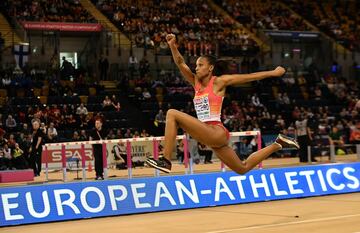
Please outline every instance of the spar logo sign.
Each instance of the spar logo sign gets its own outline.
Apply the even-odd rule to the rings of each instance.
[[[46,161],[49,163],[60,163],[62,160],[62,151],[60,146],[54,146],[48,148],[48,156],[46,160],[45,155],[44,149],[42,152],[42,162]],[[66,158],[77,158],[81,161],[81,146],[79,145],[73,145],[69,146],[66,146],[65,154]],[[85,161],[89,161],[93,160],[93,150],[91,145],[85,145]]]
[[[63,220],[138,213],[222,205],[253,202],[342,193],[355,192],[360,191],[360,163],[347,164],[312,166],[292,168],[254,170],[246,175],[241,176],[231,172],[154,178],[139,179],[117,180],[98,182],[72,183],[51,185],[4,188],[0,190],[0,226],[40,222],[57,221]]]

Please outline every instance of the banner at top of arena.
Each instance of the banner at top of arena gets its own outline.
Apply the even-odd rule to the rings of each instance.
[[[35,30],[56,31],[71,31],[90,32],[98,32],[102,30],[102,28],[101,24],[97,23],[73,23],[53,22],[31,22],[25,21],[22,23],[24,28],[28,30]]]

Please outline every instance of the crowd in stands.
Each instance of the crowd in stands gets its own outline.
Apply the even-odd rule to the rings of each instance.
[[[284,1],[294,10],[308,20],[314,25],[331,37],[335,39],[339,43],[343,44],[347,48],[353,51],[360,51],[360,29],[359,22],[360,18],[359,13],[360,5],[360,1],[331,1],[289,0]]]
[[[22,21],[52,22],[71,22],[92,23],[96,22],[93,16],[84,9],[78,0],[50,0],[46,1],[34,0],[5,0],[0,2],[0,7],[5,10],[6,8],[6,13],[12,16],[16,17],[17,20]]]
[[[340,149],[346,152],[355,151],[354,147],[348,148],[343,145],[348,144],[358,144],[360,141],[360,104],[359,85],[353,81],[348,80],[336,74],[328,74],[317,77],[317,75],[312,72],[301,73],[295,74],[290,71],[285,78],[274,80],[263,80],[256,85],[256,92],[262,94],[260,97],[255,94],[234,98],[224,110],[223,120],[227,127],[232,131],[239,131],[260,129],[263,134],[280,132],[293,137],[297,137],[296,132],[296,121],[306,120],[308,126],[311,131],[309,145],[321,147],[331,144],[341,144]],[[244,99],[239,102],[238,99]]]
[[[168,54],[169,50],[165,38],[166,33],[173,33],[177,35],[181,51],[193,56],[205,54],[232,55],[232,51],[237,50],[237,54],[257,53],[259,49],[255,41],[244,31],[236,27],[232,19],[219,13],[204,0],[199,1],[183,0],[169,1],[155,1],[143,0],[132,2],[121,0],[116,1],[106,0],[92,0],[93,4],[102,12],[123,32],[128,36],[135,46],[149,48],[156,48],[158,54]],[[336,1],[284,0],[277,2],[269,0],[244,1],[228,0],[223,1],[215,0],[216,4],[225,10],[229,15],[252,31],[257,29],[264,30],[278,30],[309,31],[314,30],[304,22],[304,18],[340,43],[351,50],[360,51],[360,36],[358,11],[360,6],[358,1]],[[42,1],[38,0],[12,1],[6,0],[0,2],[0,7],[7,16],[14,16],[20,21],[59,22],[95,22],[94,17],[82,7],[78,0],[60,0]],[[296,14],[286,7],[292,8]]]
[[[306,25],[301,17],[297,16],[287,9],[278,3],[273,1],[267,0],[255,0],[257,1],[248,0],[244,1],[228,0],[222,1],[218,0],[214,1],[231,15],[238,21],[244,25],[250,30],[254,31],[255,29],[266,30],[283,30],[302,31],[306,31],[310,30],[310,26]]]
[[[162,135],[166,118],[166,111],[171,108],[175,108],[195,116],[192,100],[193,90],[178,74],[172,71],[162,71],[158,77],[151,79],[148,73],[134,80],[129,80],[129,86],[133,87],[135,105],[145,118],[149,118],[149,128],[140,128],[135,125],[122,125],[121,119],[130,117],[124,113],[119,96],[108,94],[98,86],[97,91],[102,94],[93,96],[80,89],[84,84],[80,86],[70,85],[71,81],[58,80],[52,76],[45,78],[38,74],[31,77],[31,72],[23,74],[21,78],[2,71],[2,89],[6,88],[9,97],[3,103],[0,117],[1,139],[3,143],[1,157],[5,159],[9,151],[14,155],[18,146],[27,157],[28,144],[32,137],[31,120],[35,118],[42,120],[40,127],[45,136],[45,142],[70,141],[79,141],[88,140],[88,133],[94,126],[94,120],[99,117],[103,118],[108,131],[107,136],[110,139],[134,137],[142,137],[152,135]],[[248,87],[243,87],[240,92],[237,88],[228,88],[229,95],[224,101],[222,120],[227,128],[231,131],[261,130],[263,134],[275,134],[281,131],[290,136],[295,134],[295,122],[301,118],[306,118],[315,139],[313,143],[322,143],[325,136],[329,143],[340,140],[339,135],[343,144],[352,143],[359,143],[359,134],[360,130],[359,117],[360,106],[359,101],[359,89],[358,85],[335,74],[319,75],[310,70],[302,73],[289,71],[283,79],[273,79],[263,80]],[[48,86],[49,91],[47,104],[42,104],[36,93],[36,89]],[[237,63],[237,71],[244,69],[248,72],[253,68],[250,64],[257,62],[247,61],[248,68]],[[80,98],[81,95],[88,95],[87,105]],[[22,97],[18,97],[20,90],[27,90]],[[11,163],[5,162],[4,165],[12,167]],[[54,84],[58,88],[51,88]],[[330,135],[335,135],[333,139]]]
[[[258,51],[258,45],[251,39],[247,33],[234,27],[234,23],[230,18],[222,16],[212,9],[205,0],[197,1],[186,0],[168,1],[155,1],[144,0],[133,2],[122,0],[117,1],[101,0],[93,0],[92,2],[121,30],[132,40],[133,44],[139,47],[156,48],[159,54],[168,54],[169,50],[165,38],[166,33],[172,33],[176,35],[180,51],[193,56],[205,54],[213,54],[217,53],[217,47],[221,47],[221,52],[227,53],[237,49],[239,55],[243,51]]]
[[[267,0],[245,1],[228,0],[224,1],[214,1],[238,21],[244,25],[254,33],[256,29],[265,30],[280,30],[303,31],[310,31],[315,30],[305,23],[304,19],[307,20],[321,31],[333,38],[339,43],[343,44],[347,48],[353,51],[360,51],[360,39],[359,16],[358,12],[360,8],[359,1],[337,1],[285,0],[277,2]],[[285,7],[290,7],[290,10]],[[291,10],[295,12],[294,14]]]

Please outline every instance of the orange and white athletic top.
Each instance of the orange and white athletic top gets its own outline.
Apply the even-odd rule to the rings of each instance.
[[[220,119],[221,113],[222,105],[224,97],[216,95],[213,91],[213,85],[214,81],[216,78],[216,76],[212,76],[207,86],[202,91],[201,89],[201,85],[198,83],[195,84],[195,95],[193,100],[198,119],[203,122],[207,122],[212,121],[221,122],[221,117]]]

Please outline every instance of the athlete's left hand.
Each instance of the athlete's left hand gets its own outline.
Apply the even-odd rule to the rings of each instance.
[[[277,67],[275,67],[277,68],[273,70],[273,76],[279,77],[283,75],[284,75],[284,74],[286,71],[283,67],[279,66]]]

